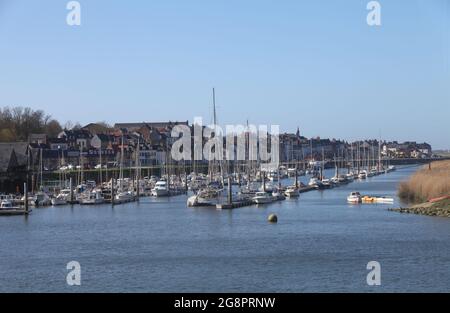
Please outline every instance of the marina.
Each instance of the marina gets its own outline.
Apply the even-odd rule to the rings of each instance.
[[[241,173],[234,173],[226,178],[214,175],[199,175],[195,173],[185,174],[183,178],[175,176],[159,178],[155,176],[150,178],[146,177],[142,179],[124,178],[122,169],[120,170],[121,176],[117,181],[113,179],[98,186],[94,181],[84,182],[76,187],[72,187],[72,179],[69,180],[69,188],[62,189],[51,194],[41,191],[35,194],[28,194],[23,196],[9,195],[10,200],[2,202],[2,210],[6,210],[8,202],[19,213],[20,208],[33,207],[61,206],[68,204],[74,204],[94,206],[106,203],[117,205],[138,201],[144,197],[174,197],[184,194],[188,194],[187,207],[209,207],[213,206],[219,209],[233,209],[258,204],[263,205],[278,201],[283,201],[287,198],[298,198],[301,194],[317,190],[331,189],[352,183],[356,179],[362,179],[358,173],[350,173],[346,175],[335,176],[330,180],[323,178],[326,171],[324,166],[315,171],[310,171],[309,175],[304,175],[305,182],[300,181],[298,174],[294,174],[294,178],[285,175],[282,179],[278,173],[275,185],[273,177],[264,172],[258,172],[255,177],[247,177],[247,184],[242,185]],[[378,202],[393,202],[392,198],[365,196],[359,195],[356,200],[348,198],[349,202],[365,203]],[[379,171],[373,171],[371,177],[388,174],[396,169],[393,165],[385,169],[381,166]],[[335,168],[336,174],[339,169]]]

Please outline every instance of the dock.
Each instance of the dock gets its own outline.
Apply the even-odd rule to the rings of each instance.
[[[28,215],[33,210],[18,209],[14,209],[8,210],[10,209],[3,209],[5,210],[0,210],[0,216],[11,216],[24,215]]]
[[[299,193],[304,193],[309,192],[317,189],[313,186],[307,186],[299,188]]]
[[[229,210],[253,205],[256,203],[252,200],[246,200],[244,201],[239,201],[231,203],[219,204],[216,205],[216,209],[221,210]]]

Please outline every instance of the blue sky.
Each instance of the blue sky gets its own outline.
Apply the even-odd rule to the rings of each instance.
[[[134,121],[191,120],[196,116],[202,116],[208,123],[211,119],[211,88],[216,87],[219,122],[231,124],[245,123],[248,118],[253,124],[279,124],[282,131],[295,132],[298,125],[303,135],[346,139],[377,138],[381,135],[384,139],[428,141],[436,148],[450,148],[450,4],[448,0],[382,0],[382,27],[369,27],[366,22],[366,0],[291,1],[245,0],[197,0],[131,1],[81,0],[81,27],[69,27],[66,23],[66,1],[58,0],[29,1],[21,0],[0,0],[0,106],[27,106],[44,110],[63,122],[69,120],[84,123],[95,121],[121,122]]]

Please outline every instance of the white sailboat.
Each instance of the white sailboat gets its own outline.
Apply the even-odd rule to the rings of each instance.
[[[122,134],[121,156],[120,169],[119,189],[118,192],[115,196],[114,201],[114,203],[121,204],[119,203],[131,202],[135,200],[134,194],[128,190],[124,190],[124,176],[123,172],[124,152],[124,139]]]

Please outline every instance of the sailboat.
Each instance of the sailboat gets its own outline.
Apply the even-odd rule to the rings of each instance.
[[[114,202],[117,203],[121,203],[130,202],[135,200],[134,194],[128,190],[124,190],[124,175],[123,171],[124,153],[124,139],[122,134],[121,151],[120,174],[119,173],[120,178],[119,183],[119,188],[118,192],[115,196]]]
[[[211,201],[220,197],[224,185],[223,176],[223,166],[222,162],[214,159],[208,162],[208,167],[207,186],[202,188],[198,190],[197,194],[189,198],[187,202],[188,206],[207,206],[212,203]],[[214,131],[214,136],[218,135],[217,134],[217,118],[215,96],[215,90],[213,87],[213,95],[212,93],[213,101],[213,124],[215,128]]]

